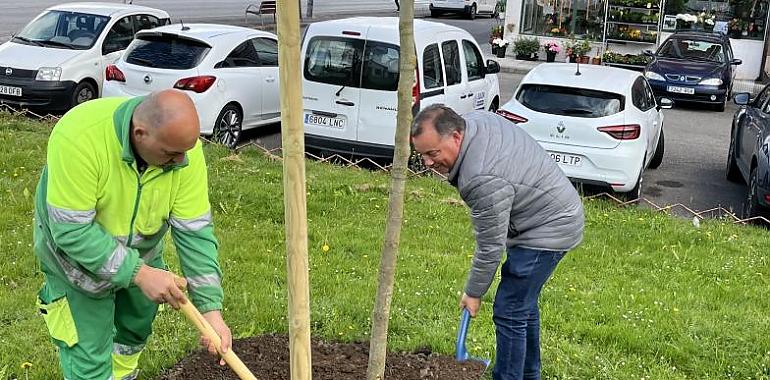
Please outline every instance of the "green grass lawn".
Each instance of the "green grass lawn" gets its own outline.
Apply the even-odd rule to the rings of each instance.
[[[584,244],[566,256],[541,296],[544,379],[770,379],[770,310],[768,252],[770,236],[766,230],[737,226],[721,221],[709,221],[696,228],[688,221],[633,208],[619,209],[603,200],[585,201],[587,220]],[[388,175],[309,162],[307,166],[312,335],[331,340],[358,341],[367,339],[386,212]],[[211,199],[217,234],[221,243],[220,260],[225,276],[225,317],[237,337],[287,331],[282,182],[282,165],[251,149],[233,157],[224,148],[206,147],[210,173]],[[452,355],[459,314],[457,306],[474,247],[470,220],[453,187],[434,179],[420,178],[408,182],[406,211],[390,329],[390,348],[399,351],[425,347]],[[0,380],[15,374],[24,380],[23,362],[33,363],[28,379],[60,379],[55,353],[33,304],[42,279],[31,250],[32,196],[45,155],[45,144],[51,125],[0,114],[0,203],[4,207],[0,225]],[[197,334],[182,314],[168,308],[160,312],[150,344],[142,360],[142,378],[151,378],[196,348]],[[489,293],[470,331],[469,346],[475,356],[492,357],[495,345]],[[175,267],[173,250],[168,251],[167,260]]]

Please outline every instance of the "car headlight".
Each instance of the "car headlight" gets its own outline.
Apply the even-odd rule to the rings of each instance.
[[[650,80],[666,81],[665,80],[665,78],[661,75],[655,72],[651,71],[647,71],[645,74],[646,77]]]
[[[41,81],[59,81],[61,77],[62,69],[61,67],[40,67],[37,72],[36,80]]]
[[[723,84],[723,82],[721,79],[717,78],[708,78],[710,79],[705,79],[699,82],[700,85],[719,86]]]

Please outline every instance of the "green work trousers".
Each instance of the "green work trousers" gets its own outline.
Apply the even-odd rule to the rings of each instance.
[[[102,298],[95,298],[84,293],[65,280],[45,270],[45,283],[38,295],[38,306],[44,318],[53,342],[59,351],[61,369],[66,380],[131,380],[136,378],[139,357],[152,330],[152,324],[159,306],[147,298],[138,287],[133,285],[128,288],[114,291]]]

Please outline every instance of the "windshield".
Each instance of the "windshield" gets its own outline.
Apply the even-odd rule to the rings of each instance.
[[[24,44],[57,48],[83,50],[91,48],[109,20],[109,17],[83,13],[60,11],[53,10],[47,12],[27,25],[20,33],[13,38],[13,42]]]
[[[725,52],[720,43],[689,39],[680,39],[670,38],[660,48],[657,55],[661,57],[684,59],[691,59],[718,62],[725,62]]]

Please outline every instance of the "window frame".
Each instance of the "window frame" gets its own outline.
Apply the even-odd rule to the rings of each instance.
[[[428,45],[427,45],[423,51],[422,64],[422,84],[424,89],[439,89],[445,86],[444,64],[440,49],[438,41]],[[435,48],[435,53],[438,60],[438,65],[437,67],[439,76],[438,80],[438,84],[435,86],[429,87],[425,84],[428,82],[424,79],[426,78],[425,72],[426,68],[426,55],[429,49]]]
[[[446,40],[441,42],[441,50],[442,60],[444,63],[445,83],[446,87],[457,85],[463,83],[463,77],[462,73],[463,67],[460,56],[461,54],[459,49],[459,45],[457,40],[454,39],[450,40]],[[458,81],[450,83],[448,74],[449,70],[447,71],[448,65],[452,65],[455,63],[449,63],[446,57],[446,53],[444,47],[449,44],[454,44],[456,52],[456,69],[459,73],[459,77]],[[455,77],[451,78],[455,80]]]
[[[462,40],[463,51],[463,55],[465,59],[465,66],[468,79],[468,82],[472,82],[478,80],[484,79],[486,74],[485,71],[485,67],[483,57],[478,49],[474,43],[466,39]],[[467,55],[466,46],[470,46],[474,53],[479,65],[478,72],[478,76],[471,77],[471,72]]]

